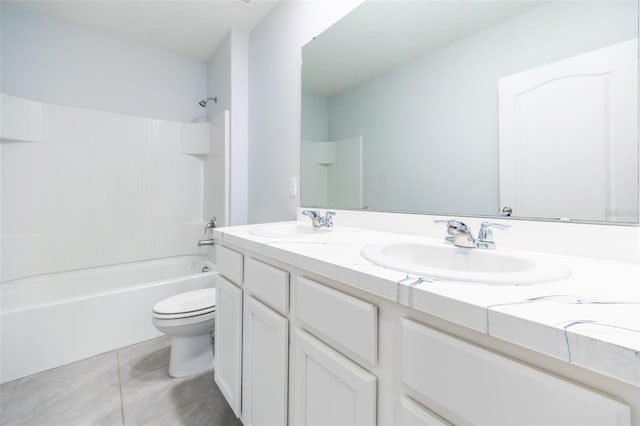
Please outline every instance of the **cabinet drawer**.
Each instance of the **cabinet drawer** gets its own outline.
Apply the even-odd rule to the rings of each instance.
[[[451,424],[434,413],[430,410],[407,397],[401,397],[402,421],[402,426],[450,426]]]
[[[627,425],[630,421],[629,407],[625,405],[579,386],[414,322],[403,318],[402,323],[402,381],[430,401],[461,417],[456,423],[525,425],[555,424],[570,425]]]
[[[378,334],[376,306],[340,292],[303,277],[299,277],[297,281],[296,294],[296,309],[297,317],[312,329],[320,333],[329,340],[340,345],[350,352],[372,365],[377,364],[377,340]]]
[[[217,266],[219,273],[223,275],[233,282],[238,285],[242,285],[243,279],[243,254],[234,251],[223,246],[217,246]]]
[[[245,281],[245,287],[252,292],[254,296],[284,315],[288,314],[289,304],[289,273],[251,258],[246,258],[244,275]]]

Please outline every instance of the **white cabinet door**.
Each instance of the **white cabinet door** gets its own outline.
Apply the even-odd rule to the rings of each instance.
[[[288,347],[288,320],[275,312],[251,296],[245,297],[243,345],[243,365],[242,416],[244,425],[264,426],[287,425]]]
[[[294,345],[295,361],[295,386],[293,398],[294,410],[293,424],[297,426],[311,426],[376,425],[376,404],[377,378],[300,329],[296,329]]]
[[[223,277],[219,275],[216,282],[216,316],[215,339],[215,381],[235,414],[239,417],[241,406],[241,370],[242,348],[242,290]]]

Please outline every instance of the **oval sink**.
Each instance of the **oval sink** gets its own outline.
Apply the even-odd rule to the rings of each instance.
[[[291,223],[278,223],[280,224],[265,225],[251,228],[249,232],[254,235],[263,237],[284,238],[291,238],[308,236],[321,235],[331,232],[334,228],[314,228],[311,224]]]
[[[448,280],[500,285],[524,285],[557,280],[569,277],[571,273],[568,269],[560,265],[488,250],[478,249],[465,249],[447,245],[407,242],[375,244],[364,247],[361,251],[362,256],[373,263],[392,269],[418,276]]]

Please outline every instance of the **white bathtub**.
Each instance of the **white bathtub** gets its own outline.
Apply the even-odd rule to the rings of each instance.
[[[0,384],[9,381],[161,335],[154,327],[151,320],[151,309],[156,302],[166,297],[186,291],[215,286],[216,266],[201,256],[181,256],[169,258],[39,276],[5,282],[0,285]],[[201,272],[206,265],[210,272]]]

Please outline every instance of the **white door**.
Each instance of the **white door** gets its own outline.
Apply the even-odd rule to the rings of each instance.
[[[514,216],[525,217],[564,218],[587,220],[637,221],[638,197],[638,152],[637,148],[638,134],[638,42],[634,39],[502,78],[499,82],[500,209],[507,206],[512,208]]]
[[[287,424],[288,348],[288,320],[275,312],[251,296],[245,297],[243,345],[244,350],[243,355],[242,419],[246,426],[274,426]]]
[[[295,385],[293,398],[294,414],[293,424],[297,426],[313,426],[376,425],[376,404],[377,378],[302,330],[296,328],[294,345],[295,361]]]
[[[215,338],[215,381],[235,414],[239,417],[241,408],[241,370],[242,348],[242,290],[220,275],[218,275],[216,281],[216,315]]]

